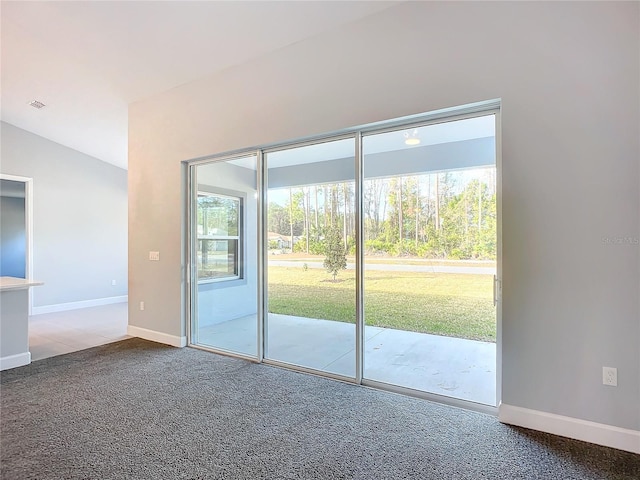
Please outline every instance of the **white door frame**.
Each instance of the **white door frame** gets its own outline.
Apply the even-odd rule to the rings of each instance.
[[[6,180],[24,183],[25,187],[25,228],[26,238],[25,271],[27,279],[33,279],[33,178],[0,173],[0,180]],[[33,290],[30,287],[28,295],[28,314],[32,316],[32,294]]]

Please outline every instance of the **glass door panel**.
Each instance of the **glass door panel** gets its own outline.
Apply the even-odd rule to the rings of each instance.
[[[354,260],[355,252],[355,189],[354,138],[349,138],[271,152],[265,155],[268,185],[267,198],[267,244],[265,250],[267,261],[267,288],[268,310],[266,321],[265,358],[349,377],[355,377],[355,338],[356,300]]]
[[[364,289],[365,340],[364,351],[364,378],[488,405],[496,405],[496,312],[493,301],[493,280],[496,269],[496,178],[495,115],[477,117],[370,135],[363,138]]]
[[[248,356],[257,357],[258,320],[257,283],[258,279],[257,184],[256,156],[248,156],[243,158],[220,161],[192,166],[192,260],[194,267],[192,312],[191,343]]]

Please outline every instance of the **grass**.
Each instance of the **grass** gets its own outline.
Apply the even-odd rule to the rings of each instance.
[[[369,271],[365,274],[365,325],[375,326],[470,339],[495,342],[496,314],[493,304],[492,275],[475,275],[386,271]],[[355,272],[351,270],[340,271],[337,282],[331,281],[331,275],[320,269],[305,270],[301,267],[277,267],[271,266],[268,273],[269,283],[269,311],[274,313],[355,323]]]

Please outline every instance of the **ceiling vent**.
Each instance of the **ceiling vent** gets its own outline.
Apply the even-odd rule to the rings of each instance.
[[[41,108],[45,107],[45,104],[39,101],[35,100],[34,100],[30,102],[29,105],[37,109],[41,109]]]

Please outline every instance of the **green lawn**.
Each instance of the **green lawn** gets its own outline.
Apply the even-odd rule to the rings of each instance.
[[[486,341],[495,341],[496,324],[492,288],[493,277],[489,275],[474,275],[388,271],[367,271],[365,279],[365,321],[367,325]],[[351,270],[340,271],[337,282],[331,281],[331,275],[320,269],[305,269],[301,267],[270,267],[268,272],[269,284],[269,311],[274,313],[355,323],[355,272]]]

